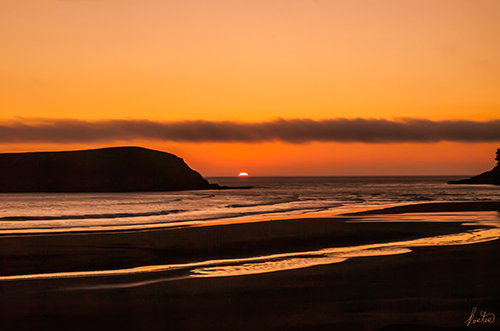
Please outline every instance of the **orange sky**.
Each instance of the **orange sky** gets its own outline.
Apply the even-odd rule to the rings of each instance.
[[[484,121],[500,119],[500,4],[498,0],[481,1],[443,0],[386,1],[226,0],[199,1],[135,0],[0,0],[0,121],[29,120],[35,118],[97,120],[118,119],[144,119],[154,121],[174,121],[193,120],[253,122],[269,121],[279,117],[293,119],[378,118],[382,119],[415,118]],[[243,170],[259,175],[470,174],[489,169],[494,165],[494,153],[500,142],[458,143],[342,143],[334,142],[295,144],[276,142],[254,143],[190,143],[144,140],[89,143],[0,143],[0,152],[82,148],[132,144],[169,151],[181,156],[194,168],[206,175],[234,175]]]

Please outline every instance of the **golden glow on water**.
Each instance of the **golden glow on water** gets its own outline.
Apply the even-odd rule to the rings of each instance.
[[[277,261],[266,261],[254,263],[243,263],[232,265],[203,268],[193,270],[192,272],[201,276],[208,277],[235,276],[288,270],[327,264],[342,262],[350,258],[391,255],[410,253],[412,247],[440,246],[463,245],[472,244],[496,240],[500,237],[500,229],[490,229],[449,235],[418,239],[417,240],[387,243],[325,249],[317,251],[304,252],[298,253],[290,253],[288,259]],[[246,262],[243,258],[242,262]]]
[[[427,247],[476,244],[496,240],[500,237],[500,228],[477,230],[455,234],[416,239],[416,240],[394,242],[345,247],[328,248],[315,251],[297,252],[237,259],[222,259],[183,264],[145,266],[125,269],[72,272],[4,276],[0,277],[0,281],[11,281],[86,277],[122,276],[140,274],[162,273],[162,277],[158,279],[138,282],[81,287],[77,289],[114,288],[122,288],[139,286],[151,283],[196,277],[219,277],[249,275],[290,270],[328,264],[339,263],[351,258],[391,255],[410,253],[412,247]],[[175,271],[176,275],[168,275],[170,271]]]
[[[232,276],[247,275],[265,273],[276,271],[282,271],[319,265],[329,264],[342,262],[347,259],[334,256],[324,256],[326,257],[304,258],[292,258],[276,261],[272,261],[253,263],[248,263],[237,265],[227,266],[211,267],[193,270],[192,272],[201,276],[214,277]]]
[[[465,212],[455,213],[451,212],[421,213],[410,213],[402,215],[374,215],[364,216],[358,220],[346,221],[349,223],[355,223],[378,222],[382,223],[401,222],[458,222],[463,224],[461,225],[479,225],[496,227],[500,228],[500,212],[491,211],[489,212]]]

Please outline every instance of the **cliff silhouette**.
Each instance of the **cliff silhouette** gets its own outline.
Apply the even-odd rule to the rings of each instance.
[[[500,148],[498,148],[496,152],[496,156],[495,160],[497,161],[497,165],[491,170],[470,178],[457,181],[450,181],[449,184],[485,184],[500,185]]]
[[[137,192],[215,189],[225,188],[215,184],[211,184],[197,172],[193,170],[180,158],[172,154],[139,147],[115,147],[90,150],[54,152],[14,153],[0,154],[0,192],[6,193],[37,192]]]

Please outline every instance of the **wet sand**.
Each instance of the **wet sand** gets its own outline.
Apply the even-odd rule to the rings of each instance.
[[[495,240],[477,244],[433,247],[414,247],[411,253],[383,256],[350,258],[342,262],[284,271],[229,277],[186,278],[162,280],[164,272],[116,276],[0,281],[0,318],[3,330],[51,329],[56,330],[121,329],[147,330],[244,329],[404,330],[463,330],[473,308],[477,307],[477,318],[482,310],[500,316],[500,265],[500,240]],[[2,276],[70,271],[115,269],[160,264],[187,263],[215,259],[249,257],[267,254],[313,250],[330,247],[344,247],[407,240],[461,232],[484,227],[479,225],[464,226],[456,222],[435,223],[403,222],[380,223],[376,222],[356,223],[362,216],[348,216],[332,218],[302,219],[176,229],[63,235],[13,236],[0,236],[0,259]],[[499,321],[468,326],[477,330],[499,329]],[[124,283],[124,279],[135,286],[94,289],[95,285]],[[410,206],[398,212],[413,211],[415,206]],[[455,204],[452,208],[463,208],[464,204]],[[419,207],[428,210],[428,203]]]
[[[344,215],[354,216],[359,215],[375,215],[394,214],[417,213],[442,212],[461,212],[484,211],[500,211],[500,201],[471,201],[467,202],[445,202],[423,203],[399,206],[379,209],[375,209],[345,214]]]

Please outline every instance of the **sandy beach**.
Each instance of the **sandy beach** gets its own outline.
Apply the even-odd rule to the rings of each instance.
[[[476,319],[482,310],[489,314],[500,314],[500,267],[500,242],[492,238],[475,244],[430,246],[418,244],[420,239],[492,228],[478,223],[465,225],[472,210],[476,218],[482,215],[498,220],[499,202],[483,203],[450,203],[413,205],[369,213],[392,217],[389,222],[371,221],[363,215],[300,219],[138,231],[4,236],[0,237],[0,294],[2,330],[50,329],[54,330],[123,329],[145,330],[244,329],[403,330],[460,330],[468,328],[466,322],[476,306]],[[276,262],[291,264],[290,268],[231,276],[215,276],[211,274],[194,274],[193,270],[226,270],[227,265],[238,263],[248,269],[254,257],[275,256],[260,264],[266,267]],[[397,242],[406,243],[388,247],[392,249],[409,246],[406,251],[350,257],[345,251],[352,247],[367,247]],[[440,212],[464,221],[428,222],[398,221],[398,217],[417,212],[421,214]],[[298,267],[293,264],[298,258],[308,262],[307,253],[317,259],[324,248],[345,250],[341,259]],[[482,321],[468,327],[476,329],[493,330],[498,328],[498,321]],[[159,265],[167,267],[143,272],[133,268]],[[95,271],[123,271],[100,275]]]

